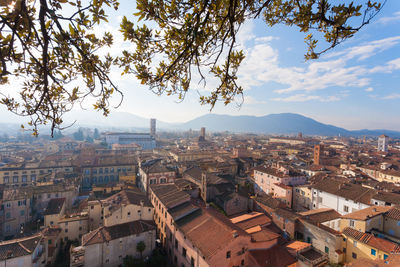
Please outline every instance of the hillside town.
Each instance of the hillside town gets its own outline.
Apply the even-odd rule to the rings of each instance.
[[[299,266],[400,266],[400,141],[384,135],[377,137],[338,137],[304,136],[300,133],[295,136],[271,136],[251,134],[207,133],[206,128],[170,136],[156,132],[156,121],[152,118],[149,133],[102,132],[91,142],[65,137],[54,140],[38,139],[28,142],[10,138],[0,143],[0,266],[69,266],[74,267],[127,266],[225,267]]]

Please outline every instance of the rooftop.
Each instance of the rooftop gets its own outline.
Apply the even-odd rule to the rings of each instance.
[[[155,223],[152,221],[139,220],[135,221],[111,226],[104,226],[86,234],[82,238],[82,246],[86,246],[94,244],[102,243],[124,237],[138,234],[156,229]]]
[[[60,214],[60,213],[65,202],[65,198],[54,198],[56,199],[51,199],[48,203],[47,207],[44,213],[44,215],[47,215]]]
[[[400,245],[384,239],[376,237],[374,235],[366,233],[361,232],[349,227],[347,227],[343,230],[343,234],[351,238],[368,245],[370,246],[386,252],[389,253],[400,253]]]
[[[342,217],[342,218],[349,219],[360,220],[364,221],[376,216],[380,215],[387,212],[391,209],[391,207],[385,206],[372,206],[367,208],[350,213],[343,216]]]

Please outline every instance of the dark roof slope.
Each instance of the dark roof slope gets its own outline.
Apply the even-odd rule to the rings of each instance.
[[[128,205],[126,204],[141,205],[142,202],[144,206],[148,207],[152,207],[152,205],[146,196],[146,194],[137,189],[131,189],[127,190],[123,190],[109,197],[102,201],[102,202],[116,205],[121,204],[123,204]]]
[[[165,207],[170,208],[174,207],[174,206],[178,205],[184,201],[188,201],[191,199],[190,198],[189,194],[184,191],[182,191],[174,184],[160,184],[158,185],[150,185],[150,187],[153,192],[159,199],[164,205]]]
[[[86,246],[94,244],[102,243],[120,238],[138,234],[156,229],[156,225],[153,221],[141,220],[110,226],[105,226],[98,228],[90,233],[86,234],[82,237],[82,245]]]
[[[28,255],[32,254],[42,238],[43,237],[39,234],[40,235],[36,235],[28,237],[0,242],[0,260],[4,260],[19,257]]]
[[[297,262],[297,259],[290,254],[285,248],[279,245],[276,245],[267,249],[249,250],[246,256],[253,261],[257,262],[259,267],[268,267],[272,266],[277,267],[286,267],[293,264]]]
[[[65,202],[65,198],[54,198],[56,199],[51,199],[48,203],[47,207],[44,213],[44,215],[49,215],[60,214],[62,208]]]

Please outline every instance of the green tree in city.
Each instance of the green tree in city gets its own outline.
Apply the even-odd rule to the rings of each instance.
[[[200,95],[200,104],[208,104],[212,109],[218,100],[227,105],[243,93],[243,86],[237,83],[237,73],[244,58],[244,52],[236,46],[239,29],[247,20],[262,19],[268,28],[278,24],[297,27],[299,31],[306,33],[305,40],[307,44],[306,59],[313,59],[351,37],[371,20],[381,9],[385,0],[358,3],[327,0],[139,0],[131,18],[123,17],[121,27],[125,40],[135,44],[135,49],[121,51],[117,57],[102,53],[102,48],[111,47],[114,38],[108,31],[102,36],[95,35],[94,26],[107,22],[107,16],[114,15],[120,3],[116,0],[40,0],[36,1],[22,0],[0,0],[0,83],[5,87],[12,77],[23,78],[23,86],[17,90],[18,97],[4,94],[0,96],[0,103],[6,106],[9,111],[30,118],[29,126],[37,136],[39,125],[50,124],[52,131],[63,126],[63,115],[75,105],[90,97],[94,108],[106,115],[110,112],[110,99],[115,93],[124,96],[109,76],[112,65],[119,66],[122,74],[132,74],[157,94],[175,95],[181,100],[197,80],[192,80],[195,76],[205,83],[206,75],[210,74],[219,80],[219,84],[207,95]]]
[[[146,248],[146,246],[144,242],[143,241],[139,241],[141,242],[138,242],[136,246],[136,250],[140,253],[141,259],[144,257],[142,255],[143,253]]]

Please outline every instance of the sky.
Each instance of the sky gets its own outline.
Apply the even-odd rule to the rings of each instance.
[[[236,103],[225,106],[218,103],[211,113],[235,115],[252,115],[261,116],[274,113],[298,113],[326,123],[352,130],[357,129],[381,129],[400,130],[400,1],[387,1],[382,11],[373,19],[372,23],[363,28],[353,37],[322,56],[318,60],[304,61],[306,47],[304,40],[305,34],[299,32],[298,28],[281,25],[270,28],[261,20],[249,21],[241,28],[238,39],[239,45],[243,47],[246,57],[239,71],[239,82],[244,88],[243,104],[239,107]],[[199,102],[199,93],[207,93],[216,83],[210,79],[206,88],[197,87],[188,94],[182,103],[174,96],[157,96],[144,86],[132,75],[121,76],[116,69],[110,76],[124,94],[124,101],[116,111],[128,112],[142,117],[153,118],[167,122],[184,122],[210,112],[210,106],[201,106]],[[118,30],[120,21],[124,15],[131,19],[135,5],[134,1],[122,0],[118,12],[109,18],[109,24],[96,28],[96,34],[107,30],[114,34],[115,42],[109,53],[115,54],[122,49],[133,49],[133,45],[123,42],[122,35]],[[0,106],[0,122],[11,116]],[[0,91],[10,90],[10,87],[0,86]],[[91,108],[89,102],[86,108]]]

